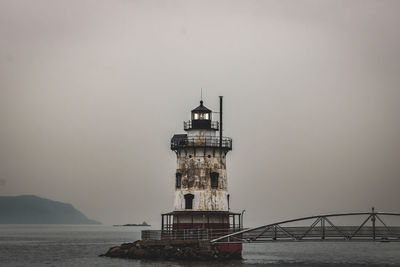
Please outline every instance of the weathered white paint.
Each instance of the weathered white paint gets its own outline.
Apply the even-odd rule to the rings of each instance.
[[[187,133],[189,137],[209,137],[216,136],[216,131],[207,130],[203,130],[193,129],[192,130],[188,130]]]
[[[176,172],[182,174],[181,179],[181,188],[175,188],[174,205],[174,210],[179,211],[185,210],[185,194],[194,194],[192,211],[228,211],[228,202],[227,197],[228,193],[227,186],[226,163],[225,153],[218,148],[214,149],[199,149],[187,148],[189,149],[179,151],[177,154],[177,168]],[[217,188],[211,188],[211,180],[210,173],[215,172],[219,173],[218,186]]]
[[[194,195],[193,204],[193,209],[191,210],[198,211],[228,211],[227,194],[229,193],[225,190],[175,190],[175,201],[174,206],[176,211],[181,211],[185,210],[185,202],[184,195],[189,193]]]

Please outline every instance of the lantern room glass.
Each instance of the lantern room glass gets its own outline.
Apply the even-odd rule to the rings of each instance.
[[[193,120],[210,120],[211,118],[210,119],[210,114],[208,113],[194,113],[193,116]]]

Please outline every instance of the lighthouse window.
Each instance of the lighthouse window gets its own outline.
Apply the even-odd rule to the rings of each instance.
[[[192,194],[186,194],[185,196],[184,194],[185,202],[185,209],[192,209],[193,207],[193,201],[194,195]]]
[[[207,113],[200,113],[199,115],[199,119],[204,120],[208,120],[209,118],[209,114]]]
[[[194,113],[193,115],[193,119],[196,120],[209,120],[210,118],[210,114],[206,113]]]
[[[215,172],[211,172],[210,174],[211,180],[211,187],[214,188],[218,188],[218,183],[219,173]]]
[[[181,182],[182,174],[180,173],[176,173],[176,188],[181,188]]]

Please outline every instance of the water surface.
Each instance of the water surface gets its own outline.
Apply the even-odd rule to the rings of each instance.
[[[97,256],[106,252],[108,248],[126,242],[130,242],[140,239],[140,230],[150,228],[136,227],[118,227],[99,225],[0,225],[0,266],[166,266],[248,266],[268,265],[280,267],[289,266],[293,267],[300,266],[369,266],[377,265],[400,266],[400,243],[363,242],[355,243],[322,242],[314,243],[284,243],[244,244],[243,261],[215,262],[173,262],[106,258]]]

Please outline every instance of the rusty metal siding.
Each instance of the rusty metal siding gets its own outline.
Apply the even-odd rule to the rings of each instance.
[[[193,210],[210,211],[228,211],[228,205],[227,196],[228,194],[227,185],[226,162],[225,153],[216,148],[216,150],[208,149],[200,150],[188,149],[177,154],[177,168],[176,172],[182,174],[181,183],[181,187],[175,189],[174,210],[185,210],[185,206],[184,195],[189,193],[194,195],[193,204]],[[218,187],[216,188],[211,188],[210,172],[219,172]]]

